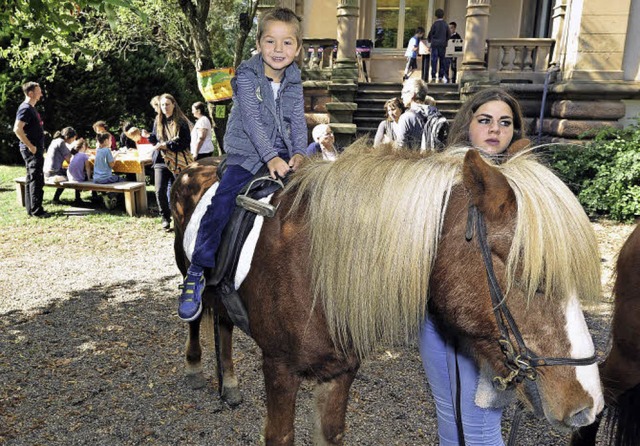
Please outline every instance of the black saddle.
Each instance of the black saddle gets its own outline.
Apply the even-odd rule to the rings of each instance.
[[[207,275],[207,286],[213,287],[215,296],[223,302],[231,319],[235,325],[250,335],[248,316],[234,285],[234,280],[241,251],[245,241],[253,226],[257,212],[249,205],[250,210],[237,204],[228,223],[223,231],[220,244],[216,256],[216,265]],[[254,201],[269,196],[283,187],[283,183],[272,180],[269,176],[269,172],[265,164],[254,176],[252,180],[241,191],[237,197],[248,197]],[[218,168],[218,177],[221,178],[227,165],[223,162]]]

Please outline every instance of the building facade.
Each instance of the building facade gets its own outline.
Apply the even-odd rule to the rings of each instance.
[[[619,127],[636,121],[640,108],[640,1],[627,0],[268,0],[261,0],[261,9],[281,5],[293,9],[302,17],[305,46],[300,62],[306,73],[307,110],[310,122],[329,120],[337,133],[352,134],[355,126],[349,118],[357,108],[356,93],[359,83],[400,83],[405,62],[404,50],[417,25],[428,30],[435,19],[435,9],[444,9],[446,22],[455,21],[463,40],[463,51],[458,60],[458,87],[462,101],[472,93],[488,86],[503,85],[515,94],[524,104],[533,129],[540,125],[538,116],[544,101],[542,129],[545,134],[564,139],[574,139],[584,132],[607,126]],[[371,41],[372,48],[367,59],[357,58],[356,41]]]

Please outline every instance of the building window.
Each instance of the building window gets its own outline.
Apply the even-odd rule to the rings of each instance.
[[[416,27],[421,26],[426,28],[425,24],[427,15],[428,1],[422,0],[377,0],[375,12],[375,32],[374,47],[379,48],[400,49],[405,48],[409,40],[414,35]]]

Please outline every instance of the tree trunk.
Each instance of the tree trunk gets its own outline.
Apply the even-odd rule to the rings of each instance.
[[[244,46],[252,27],[257,11],[260,0],[254,0],[245,14],[248,16],[243,20],[240,21],[239,32],[240,32],[236,42],[234,53],[234,60],[233,65],[236,69],[242,60],[243,50]]]
[[[178,0],[181,9],[186,17],[195,54],[194,64],[197,71],[201,71],[215,68],[208,34],[206,30],[206,23],[210,8],[211,0],[197,0],[194,5],[193,0]]]

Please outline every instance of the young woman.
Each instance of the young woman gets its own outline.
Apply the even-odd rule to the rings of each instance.
[[[374,147],[384,143],[394,143],[397,139],[397,127],[400,117],[404,111],[404,106],[402,102],[399,98],[393,98],[385,102],[384,107],[386,119],[380,122],[374,140]]]
[[[212,126],[210,121],[206,114],[205,104],[202,102],[197,102],[192,105],[191,111],[196,120],[196,122],[192,130],[191,137],[191,152],[195,161],[203,158],[212,156],[214,151],[214,146],[212,140]]]
[[[419,342],[420,352],[427,378],[432,391],[437,409],[438,431],[441,446],[459,446],[460,442],[456,416],[460,414],[465,444],[479,446],[504,445],[501,433],[502,408],[482,408],[476,405],[475,399],[479,378],[479,369],[473,358],[458,350],[456,345],[442,336],[438,327],[434,324],[432,317],[428,317],[423,327]],[[495,88],[482,91],[463,104],[452,125],[449,140],[449,145],[471,146],[493,157],[502,156],[513,142],[524,137],[523,119],[520,107],[517,100],[503,90]],[[456,413],[455,402],[459,397],[460,407]]]
[[[154,169],[154,179],[156,198],[162,221],[162,228],[167,231],[170,229],[171,213],[168,195],[169,185],[174,179],[174,175],[168,168],[163,154],[169,151],[178,152],[190,149],[190,135],[191,123],[180,108],[172,95],[165,93],[160,96],[157,115],[154,123],[153,130],[149,137],[150,144],[154,144],[154,151],[152,157],[152,165]]]

